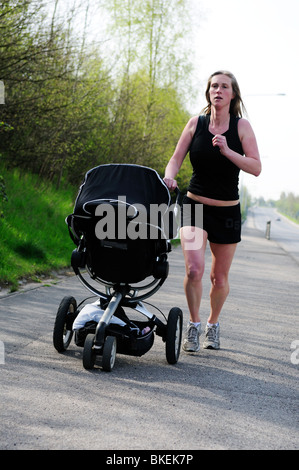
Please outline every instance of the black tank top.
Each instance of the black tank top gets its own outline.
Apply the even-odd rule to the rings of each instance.
[[[240,169],[226,157],[222,155],[218,147],[213,147],[212,143],[213,135],[209,130],[210,115],[201,115],[198,120],[198,124],[189,149],[190,155],[190,159],[193,169],[193,173],[189,185],[188,190],[194,194],[214,199],[226,201],[235,200],[239,198],[238,186]],[[228,146],[232,150],[244,156],[244,154],[241,142],[238,133],[238,122],[240,118],[230,114],[230,122],[228,131],[222,134],[226,137]]]

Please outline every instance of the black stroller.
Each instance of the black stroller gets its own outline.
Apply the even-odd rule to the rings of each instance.
[[[170,310],[167,318],[157,309],[164,317],[165,321],[149,312],[143,301],[158,291],[168,276],[168,254],[171,250],[170,239],[174,238],[177,232],[176,215],[178,200],[172,205],[168,189],[155,170],[143,166],[124,164],[109,164],[96,167],[87,172],[84,181],[79,190],[73,213],[66,218],[71,238],[77,247],[72,253],[71,262],[73,270],[83,284],[97,299],[95,303],[86,305],[80,309],[87,299],[78,305],[74,297],[68,296],[63,298],[57,312],[53,334],[54,347],[59,352],[66,351],[74,334],[76,346],[83,347],[83,365],[85,369],[92,369],[98,357],[102,358],[102,370],[111,371],[115,362],[116,353],[135,356],[141,356],[150,350],[153,344],[155,333],[165,342],[166,358],[169,364],[174,364],[178,361],[180,352],[183,317],[181,309],[174,307]],[[125,311],[126,307],[132,309],[146,317],[146,321],[130,319]]]

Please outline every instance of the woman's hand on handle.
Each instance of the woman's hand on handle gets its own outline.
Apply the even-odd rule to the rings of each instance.
[[[174,191],[177,187],[177,181],[175,179],[167,177],[164,177],[163,180],[168,188],[169,190]]]

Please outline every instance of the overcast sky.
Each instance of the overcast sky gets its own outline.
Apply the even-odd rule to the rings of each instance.
[[[243,173],[241,180],[248,188],[252,196],[278,199],[282,191],[293,192],[299,195],[299,143],[297,139],[299,132],[298,114],[299,108],[299,66],[298,54],[299,36],[299,0],[194,0],[194,14],[198,10],[198,18],[204,17],[199,23],[193,46],[196,50],[196,68],[198,72],[199,82],[206,81],[210,74],[220,69],[230,70],[237,78],[250,120],[257,138],[263,165],[262,174],[257,178]],[[198,99],[199,103],[194,103],[194,113],[201,109],[205,101],[202,97],[204,89],[201,87]],[[286,96],[277,95],[282,93]]]

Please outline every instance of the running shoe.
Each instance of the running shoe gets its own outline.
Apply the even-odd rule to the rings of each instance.
[[[203,344],[203,348],[206,349],[220,349],[220,327],[219,323],[214,325],[210,326],[207,325],[205,331],[205,339]]]
[[[196,327],[193,323],[189,322],[187,326],[186,332],[183,341],[183,345],[182,347],[185,352],[195,352],[199,351],[200,348],[199,337],[201,334],[201,324],[197,326]]]

